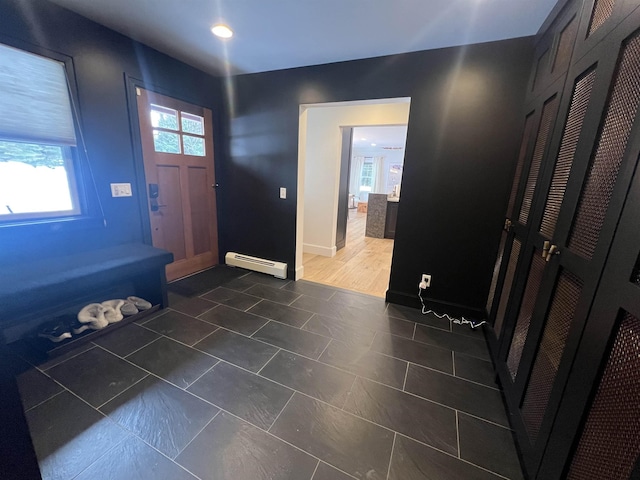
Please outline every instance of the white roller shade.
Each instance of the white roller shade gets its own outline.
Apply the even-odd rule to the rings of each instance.
[[[0,138],[7,140],[17,140],[36,143],[74,146],[76,139],[69,93],[64,65],[57,61],[0,44]]]

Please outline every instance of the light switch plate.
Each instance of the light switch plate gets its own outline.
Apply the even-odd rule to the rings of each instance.
[[[284,187],[280,187],[280,198],[282,199],[286,199],[287,197],[287,189]]]
[[[112,197],[131,197],[132,193],[131,184],[129,183],[110,183],[111,189]]]

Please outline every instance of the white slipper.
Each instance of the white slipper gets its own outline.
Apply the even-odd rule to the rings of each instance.
[[[130,316],[138,313],[138,309],[130,300],[117,299],[108,300],[101,303],[103,306],[112,308],[124,316]]]
[[[120,311],[115,309],[111,307],[105,307],[104,315],[106,319],[109,324],[114,323],[121,321],[124,317]]]
[[[135,304],[127,300],[125,300],[123,305],[121,306],[120,310],[122,314],[126,317],[126,316],[130,316],[138,313],[139,311]]]
[[[109,322],[105,317],[105,313],[106,307],[98,303],[94,303],[84,306],[81,311],[78,313],[77,318],[80,323],[86,324],[90,324],[90,328],[95,330],[103,328],[107,326]]]
[[[119,299],[115,299],[113,300],[108,300],[101,303],[102,306],[105,307],[105,317],[109,323],[115,323],[121,321],[124,317],[121,311],[121,307],[125,304],[125,300]]]
[[[140,310],[147,310],[151,308],[152,304],[146,300],[139,297],[134,296],[130,296],[126,299],[131,302]]]

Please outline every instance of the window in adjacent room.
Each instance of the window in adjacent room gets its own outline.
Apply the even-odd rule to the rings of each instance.
[[[373,162],[369,159],[365,159],[365,163],[362,166],[361,178],[360,183],[360,191],[371,192],[373,184]]]
[[[73,158],[76,144],[76,137],[69,88],[64,64],[52,59],[0,44],[0,223],[4,223],[32,219],[73,216],[81,213]]]

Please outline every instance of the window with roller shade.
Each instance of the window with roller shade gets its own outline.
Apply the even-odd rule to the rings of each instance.
[[[74,162],[74,152],[76,145],[76,136],[72,106],[65,65],[58,61],[5,45],[0,44],[0,223],[12,223],[18,221],[72,216],[81,214]]]

